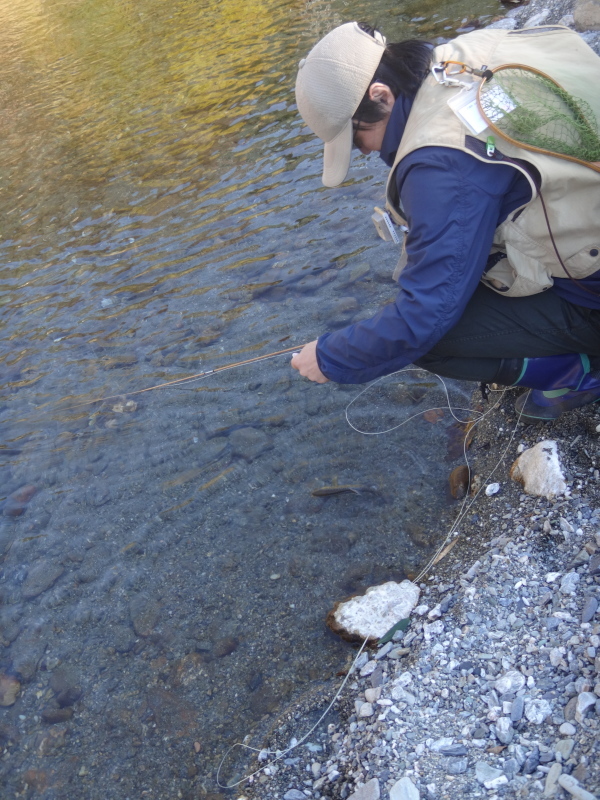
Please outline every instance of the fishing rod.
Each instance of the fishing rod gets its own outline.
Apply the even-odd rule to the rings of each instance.
[[[295,345],[295,346],[253,358],[220,366],[189,376],[131,392],[122,393],[110,396],[99,398],[69,406],[63,410],[67,410],[123,397],[123,394],[130,396],[168,387],[174,388],[216,373],[249,364],[254,363],[281,355],[301,350],[306,345]]]

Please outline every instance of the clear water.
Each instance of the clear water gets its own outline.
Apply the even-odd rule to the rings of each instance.
[[[422,415],[387,436],[360,436],[345,423],[344,410],[359,388],[308,384],[289,368],[289,355],[219,373],[185,388],[141,389],[295,345],[370,313],[395,295],[390,278],[396,253],[376,238],[369,216],[382,199],[385,171],[378,159],[356,158],[351,179],[338,191],[320,184],[321,149],[295,113],[293,87],[297,62],[327,29],[352,18],[379,24],[389,38],[451,36],[467,18],[497,14],[498,2],[329,2],[121,2],[1,0],[0,263],[0,558],[0,673],[21,685],[16,703],[0,708],[0,779],[9,797],[200,797],[215,790],[215,766],[228,745],[249,735],[254,743],[286,704],[335,676],[351,649],[328,632],[323,620],[332,603],[375,582],[416,574],[455,511],[445,486],[459,454],[460,430],[447,415]],[[357,400],[348,413],[368,431],[384,430],[445,400],[435,379],[416,375],[390,378]],[[377,487],[372,491],[315,498],[314,489],[338,483]],[[455,388],[455,401],[465,406],[468,390]]]

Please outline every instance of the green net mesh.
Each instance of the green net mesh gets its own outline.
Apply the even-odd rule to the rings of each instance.
[[[597,121],[590,105],[584,100],[574,97],[550,80],[532,71],[516,67],[507,67],[495,72],[492,79],[482,84],[480,88],[480,99],[482,111],[490,122],[501,132],[520,143],[555,153],[591,162],[600,160],[600,140]]]

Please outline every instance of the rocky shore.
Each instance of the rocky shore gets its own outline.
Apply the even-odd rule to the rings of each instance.
[[[281,718],[265,745],[272,753],[294,748],[273,764],[266,749],[259,757],[267,767],[235,795],[241,800],[301,800],[305,798],[346,798],[350,800],[450,800],[454,798],[549,797],[588,800],[600,796],[600,454],[599,442],[600,408],[585,408],[551,425],[518,424],[512,406],[516,392],[510,391],[480,425],[470,453],[475,476],[500,484],[497,494],[479,493],[459,527],[456,545],[420,585],[421,596],[406,633],[398,632],[391,643],[362,653],[346,687],[327,718],[308,739],[293,747],[311,727],[328,697],[294,708]],[[527,495],[508,475],[519,452],[547,438],[555,440],[568,486],[566,493],[551,500]]]
[[[298,800],[328,798],[344,800],[435,800],[548,797],[590,800],[600,795],[600,406],[584,408],[548,425],[527,425],[517,421],[513,406],[517,391],[507,391],[479,425],[468,457],[476,480],[499,483],[497,494],[481,491],[469,504],[456,535],[456,545],[420,582],[421,595],[407,632],[398,631],[390,643],[360,653],[348,682],[325,719],[305,738],[333,696],[326,688],[279,717],[253,767],[259,772],[236,789],[238,800]],[[585,40],[600,54],[600,3],[596,0],[535,1],[512,9],[493,26],[519,28],[557,22],[577,28]],[[510,478],[510,468],[520,452],[548,438],[555,441],[568,487],[563,494],[549,499],[524,493],[522,486]]]

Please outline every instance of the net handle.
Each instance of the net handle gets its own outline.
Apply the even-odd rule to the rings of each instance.
[[[488,124],[489,128],[502,138],[520,148],[531,151],[560,158],[574,162],[589,168],[600,173],[600,162],[592,162],[583,160],[573,156],[557,153],[546,149],[523,143],[511,137],[497,127],[487,116],[484,110],[481,98],[481,89],[488,81],[481,81],[477,90],[476,98],[479,111]],[[549,81],[562,91],[565,91],[561,85],[550,76],[542,71],[530,66],[516,63],[512,63],[499,66],[491,70],[492,74],[508,69],[518,69],[530,72],[538,75]]]

